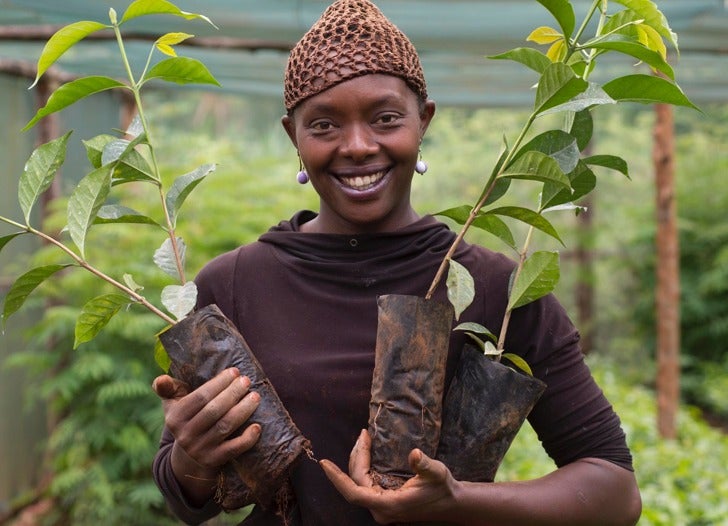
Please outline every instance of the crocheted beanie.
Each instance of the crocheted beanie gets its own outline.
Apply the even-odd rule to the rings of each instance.
[[[328,7],[320,18],[301,39],[291,51],[285,72],[284,89],[284,102],[287,110],[291,110],[305,99],[347,80],[363,75],[377,73],[393,75],[402,78],[421,99],[427,99],[426,85],[418,54],[411,42],[374,4],[367,0],[338,0]]]

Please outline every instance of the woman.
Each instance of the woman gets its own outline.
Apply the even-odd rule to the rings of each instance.
[[[414,171],[425,172],[418,149],[436,108],[428,97],[419,59],[410,41],[367,0],[341,0],[331,5],[291,52],[284,84],[287,113],[281,121],[304,165],[298,181],[310,181],[321,199],[318,213],[303,211],[275,226],[256,242],[215,258],[198,274],[199,306],[216,303],[246,338],[299,428],[311,441],[320,463],[305,460],[294,468],[291,478],[296,503],[289,520],[302,525],[365,525],[439,520],[460,525],[569,524],[634,524],[642,507],[620,421],[591,377],[578,348],[578,334],[555,299],[550,296],[515,311],[506,347],[522,355],[548,387],[528,418],[558,468],[540,480],[509,483],[472,483],[454,480],[446,466],[415,449],[408,458],[415,476],[398,490],[382,490],[368,475],[371,440],[366,430],[377,322],[376,296],[383,294],[423,295],[455,234],[430,216],[418,217],[409,200]],[[168,376],[160,376],[153,385],[164,404],[166,429],[154,469],[155,477],[172,509],[188,523],[198,523],[221,511],[214,498],[216,480],[223,464],[251,448],[261,433],[256,423],[236,438],[229,438],[255,410],[260,399],[236,370],[227,370],[192,392]],[[454,257],[475,276],[477,297],[460,321],[475,321],[497,331],[503,319],[511,260],[482,248],[464,244]],[[257,507],[244,524],[278,525],[284,522],[273,511]],[[465,337],[454,332],[448,357],[448,379],[452,377]],[[434,299],[445,301],[445,290],[438,290]]]

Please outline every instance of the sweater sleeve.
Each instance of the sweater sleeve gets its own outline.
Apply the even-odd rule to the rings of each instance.
[[[187,501],[181,488],[173,473],[171,465],[171,454],[174,438],[168,430],[164,429],[160,442],[160,448],[153,462],[153,476],[156,483],[164,497],[170,510],[186,524],[195,525],[200,524],[220,513],[221,507],[212,499],[201,508],[194,507]]]
[[[619,418],[592,376],[579,346],[579,335],[563,308],[554,296],[550,295],[514,313],[514,322],[520,329],[514,344],[522,347],[524,357],[532,367],[535,376],[546,382],[547,388],[529,416],[529,421],[536,432],[546,451],[559,467],[582,458],[592,457],[606,460],[633,471],[632,459]]]

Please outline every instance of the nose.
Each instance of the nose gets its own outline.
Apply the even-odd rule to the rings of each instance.
[[[345,156],[349,157],[356,161],[361,161],[374,154],[378,151],[379,146],[370,127],[365,124],[353,124],[345,127],[340,148],[340,153]]]

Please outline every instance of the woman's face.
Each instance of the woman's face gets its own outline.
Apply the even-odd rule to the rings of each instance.
[[[421,107],[415,94],[402,79],[390,75],[368,74],[341,83],[303,101],[291,115],[283,117],[283,125],[297,149],[314,187],[320,197],[320,208],[318,217],[305,225],[304,230],[334,233],[365,233],[389,231],[403,227],[416,220],[417,216],[410,204],[410,190],[420,142],[435,111],[434,103],[430,100]]]

